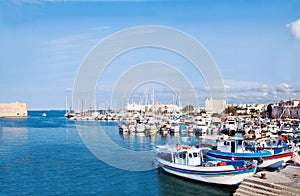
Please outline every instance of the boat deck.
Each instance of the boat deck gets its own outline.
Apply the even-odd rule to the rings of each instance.
[[[172,159],[172,158],[171,154],[167,153],[159,153],[158,156],[159,157],[162,159],[163,159],[169,162],[173,162]]]

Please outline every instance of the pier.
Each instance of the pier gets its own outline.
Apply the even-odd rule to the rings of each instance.
[[[300,179],[299,166],[288,166],[280,171],[268,172],[270,171],[263,171],[257,172],[254,176],[250,176],[244,179],[244,180],[239,186],[235,193],[232,195],[237,196],[255,196],[259,195],[280,196],[284,195],[289,196],[300,196]],[[264,176],[264,178],[261,177]]]

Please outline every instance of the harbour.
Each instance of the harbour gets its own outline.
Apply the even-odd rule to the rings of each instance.
[[[206,113],[205,109],[194,109],[194,111],[173,110],[173,112],[163,111],[143,113],[140,107],[145,108],[145,106],[137,106],[135,110],[131,109],[117,113],[112,113],[99,116],[100,114],[96,112],[93,118],[87,118],[80,113],[79,119],[75,116],[68,119],[88,123],[92,121],[105,122],[117,122],[120,136],[133,138],[137,135],[156,139],[158,135],[162,140],[160,142],[150,141],[152,145],[151,149],[156,148],[158,152],[156,159],[158,166],[162,168],[167,173],[187,179],[206,183],[224,185],[232,185],[244,187],[250,177],[259,175],[266,175],[265,172],[256,174],[256,172],[281,170],[287,166],[299,167],[299,145],[298,141],[299,127],[299,119],[289,119],[286,107],[281,110],[283,118],[277,119],[268,118],[267,104],[261,110],[249,115],[244,115],[231,116],[231,114],[212,118],[212,113]],[[242,195],[246,193],[237,189],[236,195]],[[286,103],[295,102],[297,107],[298,100],[286,101]],[[296,191],[299,186],[295,180]],[[232,178],[226,177],[226,171]],[[269,116],[274,116],[274,113],[270,112]],[[163,105],[159,108],[169,108]],[[279,104],[285,106],[284,101]],[[228,105],[225,111],[232,106]],[[234,164],[234,168],[229,166]],[[289,109],[291,115],[293,112]],[[276,103],[274,107],[278,107]],[[69,115],[64,115],[68,118]],[[209,173],[214,173],[213,176]]]
[[[257,0],[228,1],[132,0],[9,0],[0,2],[0,173],[0,196],[37,195],[104,195],[187,196],[191,195],[218,196],[300,196],[300,85],[298,72],[300,59],[300,0],[277,1]]]
[[[128,131],[121,131],[120,126],[123,119],[119,121],[113,119],[93,120],[71,120],[66,118],[65,111],[28,111],[28,118],[15,119],[11,118],[4,118],[0,119],[1,130],[1,180],[1,190],[4,195],[13,193],[18,194],[27,194],[36,193],[40,191],[47,194],[75,194],[77,191],[82,194],[101,194],[108,195],[114,192],[120,192],[122,186],[126,191],[121,191],[124,195],[135,194],[139,194],[144,190],[149,190],[149,195],[161,195],[178,193],[174,187],[182,187],[179,194],[186,195],[198,192],[203,195],[233,195],[235,191],[239,192],[238,185],[245,184],[240,182],[232,186],[225,185],[226,189],[220,185],[213,183],[206,183],[179,177],[175,175],[169,174],[156,165],[151,169],[147,171],[127,171],[110,166],[100,160],[90,151],[86,147],[78,133],[77,126],[86,125],[93,127],[99,127],[103,128],[112,141],[121,147],[129,150],[140,151],[148,151],[164,145],[173,146],[180,144],[186,144],[199,145],[211,148],[216,146],[216,141],[221,137],[232,137],[222,133],[222,125],[209,127],[209,131],[200,134],[195,131],[192,124],[189,132],[187,127],[180,128],[175,132],[171,132],[171,126],[155,125],[156,133],[150,133],[145,130],[139,131],[136,129],[138,124],[135,118],[134,131],[129,129],[130,124],[126,124]],[[77,190],[74,183],[79,184],[80,189]],[[126,160],[126,158],[121,156],[120,160]],[[140,185],[147,186],[142,190]],[[280,168],[288,164],[280,164]],[[171,116],[169,120],[177,119]],[[272,174],[267,174],[268,179]],[[178,125],[181,123],[178,117]],[[115,155],[119,152],[111,152]],[[111,188],[104,188],[109,185]],[[134,121],[131,117],[129,121]],[[29,185],[32,189],[27,189]],[[168,131],[164,132],[165,127]],[[189,118],[188,123],[192,121]],[[297,134],[295,129],[293,133]],[[99,171],[108,171],[103,173]],[[234,195],[242,195],[237,193]],[[260,169],[260,172],[265,171]],[[297,182],[295,189],[297,189]]]
[[[79,136],[75,126],[75,122],[69,120],[64,117],[64,111],[30,111],[27,119],[0,119],[1,147],[0,153],[1,157],[0,168],[0,195],[23,195],[28,194],[51,195],[63,194],[64,195],[84,195],[88,194],[101,195],[109,195],[120,193],[127,195],[137,194],[156,195],[168,195],[172,194],[181,195],[190,195],[194,194],[209,195],[231,195],[236,187],[226,187],[208,184],[194,181],[188,181],[168,174],[159,169],[155,169],[142,172],[138,172],[122,170],[108,165],[97,159],[86,147]],[[139,150],[147,150],[159,145],[163,145],[170,141],[174,143],[178,142],[179,138],[175,136],[163,137],[159,134],[154,137],[132,135],[128,134],[125,136],[119,133],[118,124],[111,122],[103,122],[102,126],[106,128],[113,141],[125,148]],[[47,113],[47,117],[42,116],[43,112]]]

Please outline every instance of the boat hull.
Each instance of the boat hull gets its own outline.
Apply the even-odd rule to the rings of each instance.
[[[255,173],[257,168],[256,165],[252,167],[236,169],[231,165],[223,166],[210,167],[198,166],[188,166],[175,164],[158,157],[157,156],[157,160],[164,171],[171,174],[182,177],[203,182],[210,183],[228,185],[235,185],[241,183],[247,176],[251,176]]]
[[[257,160],[259,163],[258,167],[261,168],[275,168],[273,169],[283,166],[281,165],[291,159],[293,152],[289,151],[281,153],[275,155],[271,155],[255,153],[231,153],[214,151],[210,150],[206,154],[207,157],[211,159],[226,160]]]

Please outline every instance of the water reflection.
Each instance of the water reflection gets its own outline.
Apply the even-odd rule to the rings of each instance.
[[[27,128],[21,128],[16,127],[14,128],[0,127],[0,135],[1,143],[4,142],[22,143],[26,142],[28,138]]]
[[[2,144],[3,138],[3,128],[0,123],[0,144]]]

